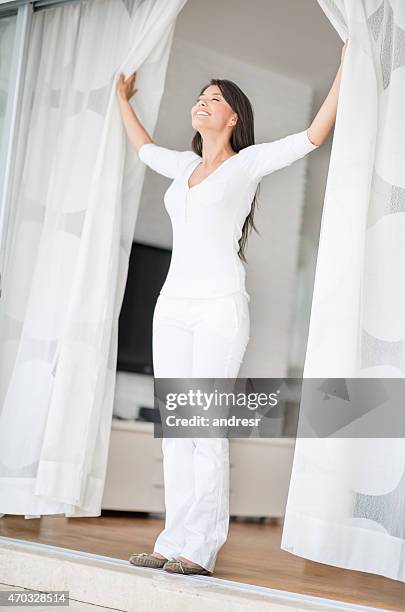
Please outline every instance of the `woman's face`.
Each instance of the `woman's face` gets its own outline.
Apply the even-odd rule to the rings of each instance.
[[[208,130],[220,132],[227,128],[233,128],[237,120],[237,115],[225,100],[218,86],[211,84],[198,98],[196,104],[192,107],[191,112],[192,125],[195,130],[201,132]]]

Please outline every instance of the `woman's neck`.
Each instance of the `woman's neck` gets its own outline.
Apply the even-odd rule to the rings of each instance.
[[[202,165],[206,167],[211,167],[219,164],[235,154],[228,139],[222,138],[215,135],[204,135],[202,138]]]

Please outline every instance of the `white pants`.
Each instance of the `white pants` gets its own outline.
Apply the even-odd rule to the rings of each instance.
[[[183,556],[212,572],[220,549],[226,540],[229,526],[229,440],[225,438],[162,438],[166,517],[165,527],[156,540],[154,550],[169,558]],[[153,320],[153,354],[154,376],[158,378],[236,378],[249,340],[250,321],[247,297],[241,293],[235,293],[219,298],[176,298],[159,295],[155,308]]]

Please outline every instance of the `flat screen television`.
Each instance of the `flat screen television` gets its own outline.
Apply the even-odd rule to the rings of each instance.
[[[152,325],[153,311],[158,295],[167,275],[171,257],[171,250],[140,243],[133,242],[131,251],[127,281],[121,310],[119,318],[117,371],[133,372],[153,375],[152,346]]]

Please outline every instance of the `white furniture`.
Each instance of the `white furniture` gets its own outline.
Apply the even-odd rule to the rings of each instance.
[[[124,421],[113,418],[106,478],[102,505],[102,509],[154,512],[165,512],[161,440],[153,437],[153,424],[139,421]],[[253,439],[230,439],[230,516],[263,517],[280,518],[284,516],[292,465],[295,442],[294,438]]]

